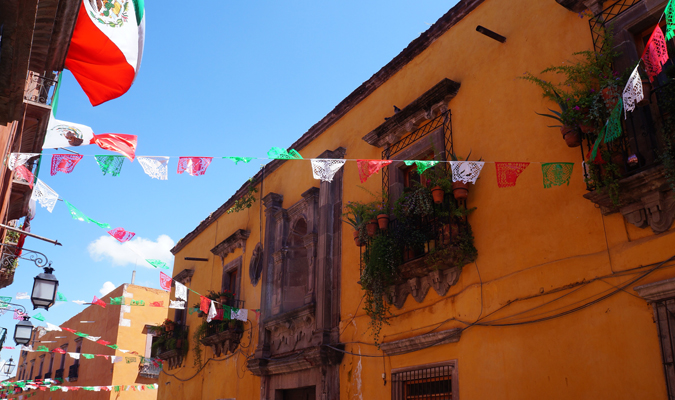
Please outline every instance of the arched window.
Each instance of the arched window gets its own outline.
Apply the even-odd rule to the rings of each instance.
[[[261,277],[263,264],[263,251],[262,247],[260,243],[258,243],[255,248],[252,255],[249,266],[249,275],[252,285],[256,286],[259,281]]]
[[[282,291],[283,295],[282,311],[289,311],[304,305],[304,299],[308,289],[308,283],[309,265],[307,255],[307,249],[304,244],[304,237],[308,234],[307,224],[304,219],[299,219],[293,226],[288,238],[287,255],[287,269],[284,274]]]

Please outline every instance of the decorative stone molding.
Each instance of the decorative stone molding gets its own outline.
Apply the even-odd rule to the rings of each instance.
[[[662,233],[669,229],[675,218],[675,197],[666,178],[663,166],[657,166],[619,181],[620,206],[615,206],[606,192],[594,191],[588,193],[583,196],[599,206],[603,215],[607,215],[617,212],[621,212],[627,222],[631,223],[640,228],[650,227],[654,233]]]
[[[639,296],[650,302],[652,302],[670,298],[675,298],[675,278],[671,278],[664,280],[635,287],[634,288]]]
[[[571,11],[576,13],[580,13],[588,9],[590,11],[596,16],[601,14],[603,10],[604,4],[604,0],[556,0],[560,5]]]
[[[263,264],[263,249],[261,243],[259,243],[255,246],[249,265],[249,276],[252,286],[256,286],[260,279],[262,274]]]
[[[264,322],[265,329],[270,332],[270,348],[272,355],[285,353],[315,345],[312,341],[312,332],[316,329],[315,318],[315,304],[311,303],[300,308],[274,317]]]
[[[182,353],[175,349],[173,350],[169,350],[158,354],[157,357],[167,362],[169,370],[180,367],[182,363],[183,359]]]
[[[243,330],[239,328],[230,328],[230,329],[201,339],[200,341],[203,345],[211,347],[212,350],[216,357],[220,357],[223,354],[234,353],[239,345],[243,334]]]
[[[215,247],[210,250],[213,254],[219,256],[222,260],[227,257],[227,255],[234,252],[238,248],[242,248],[245,252],[245,245],[246,241],[250,235],[250,231],[248,230],[239,229]]]
[[[431,119],[447,110],[449,101],[456,96],[461,84],[445,78],[433,87],[388,119],[378,127],[363,137],[363,140],[376,147],[383,148],[399,140],[402,136],[415,130],[425,121]]]
[[[595,15],[599,14],[602,10],[602,0],[556,0],[560,5],[571,11],[576,13],[580,13],[586,9],[590,9]]]
[[[456,284],[459,278],[462,268],[455,266],[453,260],[449,260],[444,264],[431,267],[426,264],[426,256],[403,264],[399,268],[399,280],[389,288],[389,295],[388,302],[398,308],[402,308],[409,294],[419,303],[422,302],[431,288],[440,296],[444,296],[452,285]]]
[[[194,273],[194,269],[185,269],[173,277],[172,286],[175,286],[174,281],[180,282],[184,285],[185,285],[189,284]]]
[[[326,368],[332,366],[337,366],[341,363],[343,356],[342,352],[326,346],[317,346],[303,350],[301,357],[288,357],[276,359],[250,359],[247,363],[248,368],[255,376],[266,376],[284,374],[303,371],[305,373],[309,370],[319,367]],[[344,345],[337,344],[332,346],[340,350],[344,350]],[[336,396],[330,398],[339,398]],[[267,380],[263,380],[263,383]]]
[[[432,346],[450,343],[455,343],[460,340],[462,329],[458,328],[430,333],[385,343],[381,343],[380,347],[385,354],[390,356],[407,353],[424,349]]]

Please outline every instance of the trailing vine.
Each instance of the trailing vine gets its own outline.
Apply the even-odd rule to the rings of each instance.
[[[242,211],[251,207],[256,199],[255,194],[258,193],[258,189],[252,184],[252,179],[248,179],[250,183],[251,181],[251,185],[249,185],[247,193],[243,195],[240,199],[236,200],[231,208],[227,210],[228,215],[229,214],[237,212]]]
[[[425,262],[429,268],[441,268],[448,265],[461,267],[477,258],[477,251],[474,245],[474,238],[465,217],[475,209],[467,209],[458,206],[455,200],[446,195],[446,201],[441,205],[436,206],[428,188],[418,184],[412,188],[406,188],[402,196],[394,204],[395,224],[371,238],[367,248],[362,257],[362,268],[360,278],[360,284],[365,293],[364,311],[370,318],[370,325],[375,342],[380,343],[380,331],[390,315],[391,288],[400,279],[398,267],[408,260],[426,254]],[[435,249],[431,243],[436,243]]]
[[[366,313],[371,319],[370,324],[375,342],[379,343],[379,335],[383,324],[388,324],[386,318],[389,313],[389,305],[384,296],[389,296],[388,291],[389,286],[393,284],[397,273],[397,267],[401,261],[396,250],[396,244],[392,237],[388,235],[378,235],[373,239],[368,252],[364,253],[364,263],[365,267],[361,273],[361,285],[366,294],[365,297],[364,309]]]

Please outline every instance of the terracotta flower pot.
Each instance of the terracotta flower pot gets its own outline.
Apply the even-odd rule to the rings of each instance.
[[[577,130],[572,127],[568,126],[564,126],[561,128],[561,132],[566,143],[568,147],[577,147],[581,145],[581,135]]]
[[[354,230],[353,232],[353,236],[355,243],[357,247],[361,247],[363,244],[360,239],[359,234],[359,230]]]
[[[592,132],[595,130],[594,126],[590,125],[583,124],[579,124],[579,129],[585,134],[587,134]]]
[[[435,204],[440,204],[442,203],[444,198],[444,194],[445,194],[443,190],[440,186],[436,186],[431,189],[433,199]]]
[[[378,225],[380,230],[386,230],[388,229],[389,219],[389,215],[387,214],[378,214],[377,219]]]
[[[369,221],[367,225],[366,226],[366,231],[368,235],[368,236],[372,237],[375,236],[376,233],[378,228],[378,224],[376,219],[372,219],[374,220]]]
[[[615,107],[618,102],[619,98],[619,93],[618,88],[614,87],[604,87],[601,92],[605,104],[610,111]]]
[[[468,194],[469,190],[468,188],[468,184],[461,182],[453,182],[452,184],[453,194],[454,198],[458,200],[464,200],[468,198]]]

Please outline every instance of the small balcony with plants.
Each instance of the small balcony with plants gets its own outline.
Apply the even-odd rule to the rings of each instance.
[[[26,84],[24,92],[24,100],[29,103],[43,107],[47,107],[51,108],[58,82],[56,79],[45,76],[29,70],[26,80]]]
[[[567,147],[580,148],[583,171],[588,191],[584,197],[599,207],[604,215],[620,212],[627,221],[640,228],[650,227],[657,234],[669,229],[675,215],[675,198],[671,195],[675,184],[675,65],[669,61],[658,75],[651,80],[636,59],[625,67],[619,67],[619,58],[624,65],[628,62],[616,48],[611,28],[598,27],[596,51],[583,51],[573,54],[573,61],[547,68],[537,75],[526,73],[523,79],[534,83],[542,90],[544,98],[553,101],[558,107],[538,114],[554,122],[548,127],[559,128]],[[629,102],[629,111],[624,110],[624,98]],[[643,93],[643,99],[639,100],[635,93]],[[633,74],[637,67],[638,78]]]
[[[148,360],[139,363],[139,375],[144,378],[154,379],[158,379],[161,371],[161,367],[158,363]]]
[[[68,380],[71,382],[77,381],[79,373],[79,363],[75,363],[77,364],[74,364],[69,367]]]
[[[201,345],[207,346],[211,348],[215,357],[235,352],[240,343],[244,330],[244,325],[242,321],[231,319],[231,313],[234,308],[236,310],[244,307],[244,301],[235,298],[235,294],[227,290],[220,292],[209,291],[206,297],[215,302],[216,315],[209,323],[207,320],[207,315],[200,310],[199,315],[202,319],[202,323],[198,326],[194,332],[193,337],[194,342],[193,347],[194,355],[196,364],[200,365],[202,361],[202,354]],[[199,308],[200,304],[196,304],[194,308]]]
[[[366,293],[364,308],[371,319],[374,335],[377,341],[381,326],[387,316],[390,304],[401,309],[409,294],[418,302],[422,302],[432,287],[440,296],[445,295],[451,286],[456,283],[463,266],[475,260],[477,256],[472,230],[467,217],[475,210],[466,208],[467,188],[457,181],[453,186],[451,170],[447,164],[443,163],[422,173],[419,181],[404,189],[402,195],[391,203],[385,194],[381,199],[370,202],[349,202],[345,208],[344,221],[353,227],[355,244],[360,247],[360,284]]]
[[[17,253],[19,250],[18,244],[20,236],[18,232],[7,230],[0,254],[0,288],[6,287],[12,284],[16,268],[18,265],[18,258]]]
[[[188,330],[186,326],[177,325],[174,321],[167,319],[159,326],[149,328],[155,336],[152,343],[151,350],[152,354],[156,354],[156,357],[162,360],[167,361],[168,369],[173,369],[180,366],[188,350],[187,336]]]

